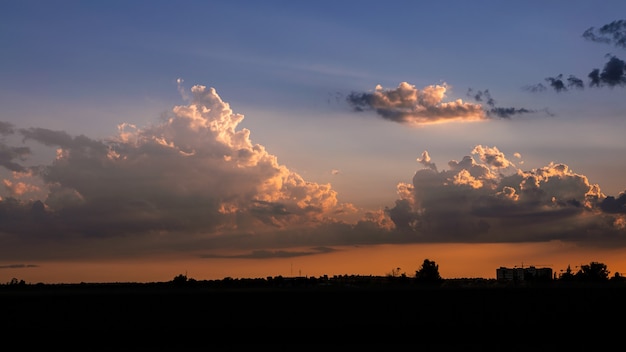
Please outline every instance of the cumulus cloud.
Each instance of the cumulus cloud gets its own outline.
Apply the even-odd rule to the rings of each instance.
[[[414,238],[424,241],[441,242],[503,242],[560,240],[602,243],[611,238],[615,243],[626,244],[626,232],[623,225],[624,221],[626,198],[622,193],[619,198],[608,197],[601,192],[599,185],[590,183],[586,176],[576,173],[563,163],[551,163],[544,167],[530,170],[521,170],[496,147],[477,145],[470,154],[458,161],[453,160],[448,163],[448,169],[439,171],[428,163],[415,173],[412,184],[400,183],[398,187],[399,200],[387,211],[399,231],[413,233]]]
[[[478,145],[472,150],[472,154],[476,154],[482,162],[491,167],[496,168],[505,169],[510,167],[514,167],[514,164],[507,159],[506,158],[503,152],[502,152],[496,147],[490,147]]]
[[[374,111],[381,117],[396,122],[416,125],[455,121],[476,121],[485,120],[487,116],[480,104],[467,103],[460,99],[448,102],[444,101],[450,86],[446,84],[428,86],[420,90],[406,82],[402,82],[394,89],[386,89],[378,85],[373,92],[354,92],[348,95],[346,99],[349,105],[357,112],[368,111]]]
[[[417,158],[416,160],[425,167],[432,169],[435,171],[437,171],[437,169],[435,163],[431,162],[431,159],[429,154],[428,151],[424,151],[421,156],[422,157]]]
[[[560,240],[592,241],[602,239],[626,243],[626,196],[607,197],[583,175],[575,173],[565,164],[550,163],[546,167],[524,171],[495,146],[476,145],[463,159],[448,161],[446,170],[439,168],[426,150],[416,160],[423,167],[414,174],[412,183],[398,183],[394,206],[375,209],[358,209],[350,203],[339,202],[337,193],[330,185],[308,181],[284,165],[263,146],[252,142],[249,130],[239,127],[244,115],[235,113],[213,88],[195,84],[189,91],[180,88],[186,103],[175,106],[162,121],[142,128],[129,124],[121,124],[117,134],[102,140],[41,128],[17,128],[5,123],[0,124],[0,133],[21,137],[24,143],[36,143],[56,149],[56,158],[46,165],[26,167],[22,159],[28,156],[3,141],[4,150],[15,150],[6,154],[2,166],[13,176],[1,179],[5,196],[0,201],[0,253],[6,261],[25,262],[45,258],[63,257],[134,256],[165,251],[182,251],[205,257],[232,257],[227,251],[236,251],[238,257],[261,258],[313,255],[335,245],[424,242],[500,242]],[[402,101],[422,101],[435,107],[441,97],[431,92],[419,98],[397,97],[380,93],[402,107]],[[482,99],[490,100],[483,91]]]
[[[57,157],[49,164],[36,169],[47,191],[46,199],[32,200],[21,199],[19,195],[36,190],[27,184],[8,178],[2,182],[10,196],[0,202],[0,217],[8,220],[0,223],[0,240],[14,237],[23,240],[50,240],[124,238],[145,238],[149,241],[177,241],[194,236],[209,237],[227,233],[252,234],[270,233],[287,229],[306,228],[339,219],[344,215],[355,212],[356,208],[348,203],[340,203],[331,185],[310,182],[283,165],[261,145],[251,142],[249,129],[237,128],[245,116],[233,112],[228,103],[223,101],[214,89],[195,84],[188,93],[180,87],[187,104],[175,106],[164,121],[141,129],[129,124],[121,124],[118,135],[102,140],[41,128],[16,128],[6,123],[0,124],[0,132],[20,134],[25,142],[36,143],[57,149]],[[19,162],[29,154],[29,148],[0,145],[0,165],[12,171],[26,170]]]

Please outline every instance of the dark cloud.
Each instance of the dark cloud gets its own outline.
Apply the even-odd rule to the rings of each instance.
[[[506,108],[500,107],[495,107],[488,110],[488,114],[497,116],[501,118],[509,118],[515,115],[533,113],[537,112],[537,111],[524,108],[514,108],[510,107]]]
[[[483,91],[479,90],[474,91],[472,88],[468,88],[467,96],[472,97],[475,101],[480,102],[485,102],[488,106],[492,107],[495,106],[495,101],[491,97],[488,89]]]
[[[567,89],[561,78],[562,78],[562,75],[558,75],[557,77],[550,77],[546,78],[546,80],[549,84],[555,91],[559,92],[563,91]]]
[[[318,254],[326,253],[330,253],[336,251],[335,249],[328,247],[315,247],[317,248],[312,248],[308,251],[280,250],[255,250],[248,253],[241,254],[237,255],[229,255],[209,254],[201,255],[202,258],[228,258],[233,259],[237,258],[246,259],[260,259],[283,258],[289,258],[307,256]]]
[[[16,161],[25,161],[27,157],[31,154],[31,149],[28,147],[14,147],[5,145],[0,142],[0,166],[7,168],[9,170],[19,172],[24,172],[28,169]]]
[[[607,197],[600,203],[600,207],[604,212],[617,214],[619,213],[626,214],[626,193],[621,193],[617,198],[612,196]]]
[[[604,65],[602,69],[596,68],[591,70],[587,75],[589,81],[587,85],[590,88],[597,88],[606,86],[611,87],[623,86],[626,85],[626,62],[613,55],[608,55],[609,59]],[[626,48],[626,20],[617,20],[598,28],[590,27],[583,33],[582,37],[588,40],[601,43],[612,44],[617,47]],[[565,92],[574,89],[582,89],[586,86],[583,80],[574,75],[569,75],[567,79],[564,79],[562,74],[544,79],[555,92]],[[541,83],[525,86],[524,89],[531,92],[543,92],[548,88]]]
[[[625,73],[626,67],[626,63],[622,60],[614,56],[612,56],[601,71],[599,69],[595,69],[590,72],[588,76],[590,80],[589,86],[593,87],[610,86],[608,87],[622,86],[626,84],[626,77]]]
[[[570,75],[567,79],[567,84],[569,88],[575,88],[580,89],[584,88],[584,84],[583,80],[572,75]]]
[[[571,89],[584,89],[584,84],[583,80],[573,75],[569,75],[565,80],[562,74],[552,77],[548,77],[544,79],[554,91],[559,92],[565,92]],[[525,87],[526,90],[533,92],[541,92],[546,90],[548,88],[544,85],[540,83],[535,85]]]
[[[14,132],[14,128],[12,124],[7,122],[1,121],[0,122],[0,135],[6,135],[13,134]]]
[[[579,89],[584,88],[584,84],[582,80],[572,75],[571,75],[565,80],[563,80],[563,75],[559,74],[558,76],[554,77],[549,77],[545,79],[553,89],[558,92],[562,91],[566,91],[571,88],[577,88]]]
[[[103,142],[92,139],[83,135],[77,136],[72,136],[64,131],[55,131],[43,128],[29,128],[27,129],[20,129],[19,132],[24,137],[24,141],[30,140],[34,140],[47,146],[57,147],[69,149],[76,151],[92,151],[104,153],[108,150],[108,146]]]
[[[28,169],[20,163],[26,160],[31,154],[31,149],[26,146],[13,146],[7,145],[2,139],[0,142],[0,165],[11,171],[18,172],[26,172]],[[0,121],[0,136],[8,136],[15,133],[14,127],[11,123]]]
[[[525,108],[504,107],[500,107],[496,106],[496,101],[492,98],[490,93],[488,89],[484,90],[474,90],[473,88],[469,88],[466,95],[471,98],[478,102],[484,102],[487,108],[483,108],[487,116],[493,116],[501,118],[510,118],[516,115],[535,113],[538,111]]]
[[[605,64],[602,70],[595,68],[587,76],[589,80],[587,87],[592,88],[597,88],[606,86],[611,87],[622,86],[626,85],[626,62],[615,56],[611,56],[609,60]],[[554,91],[559,92],[566,92],[572,89],[584,89],[585,85],[583,80],[573,75],[569,75],[567,79],[564,79],[562,74],[552,77],[547,77],[545,80]],[[524,87],[525,90],[532,92],[542,92],[548,89],[545,85],[541,83]]]
[[[626,20],[617,20],[607,24],[606,24],[598,28],[592,27],[589,28],[583,32],[582,37],[593,42],[611,44],[617,47],[626,48]]]
[[[9,265],[0,265],[0,269],[11,269],[30,268],[34,268],[39,267],[38,265],[30,264],[11,264]]]
[[[542,83],[536,83],[538,84],[528,85],[524,86],[523,89],[533,93],[542,92],[546,91],[547,89],[547,87]]]

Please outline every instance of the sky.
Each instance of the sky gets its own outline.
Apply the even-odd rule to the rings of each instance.
[[[0,2],[0,283],[16,278],[31,282],[167,281],[182,273],[196,279],[249,278],[276,276],[383,275],[399,271],[413,276],[425,258],[436,262],[443,278],[494,277],[498,266],[548,266],[557,272],[595,261],[605,263],[611,273],[626,271],[626,141],[626,22],[624,1],[424,2],[392,1],[105,1],[19,1]]]

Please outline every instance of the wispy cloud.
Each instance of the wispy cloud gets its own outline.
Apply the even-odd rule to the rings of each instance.
[[[11,269],[30,268],[34,268],[39,267],[38,265],[30,264],[11,264],[9,265],[0,265],[0,269]]]
[[[617,47],[626,48],[626,20],[616,20],[597,28],[591,27],[583,32],[582,37],[588,40],[600,43],[612,44]]]
[[[282,258],[287,258],[307,256],[324,253],[329,253],[337,250],[329,247],[316,247],[306,251],[282,250],[254,250],[248,253],[236,255],[227,255],[211,254],[201,255],[201,257],[206,258],[228,258],[232,259],[236,258],[251,259],[259,259]]]
[[[525,108],[507,107],[496,106],[496,101],[491,97],[491,93],[487,90],[474,90],[473,88],[469,88],[467,92],[467,96],[473,99],[478,102],[483,103],[487,106],[483,108],[487,116],[491,117],[495,116],[501,118],[510,118],[516,115],[528,114],[537,113],[538,110],[529,109]],[[545,109],[541,110],[549,114],[551,114]]]

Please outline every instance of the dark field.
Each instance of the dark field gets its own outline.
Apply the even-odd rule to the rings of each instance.
[[[472,286],[454,285],[435,287],[418,285],[381,287],[269,287],[235,288],[179,287],[171,285],[52,285],[17,287],[3,287],[0,291],[0,309],[4,333],[59,333],[108,334],[113,337],[125,333],[147,333],[164,337],[181,336],[181,343],[201,332],[206,342],[215,341],[238,343],[286,341],[295,337],[310,343],[336,339],[364,342],[396,341],[407,338],[444,343],[479,334],[481,339],[505,335],[532,341],[540,336],[553,338],[561,333],[568,333],[563,338],[601,332],[604,340],[613,331],[622,331],[626,308],[626,284],[603,284],[518,286],[478,285]]]

